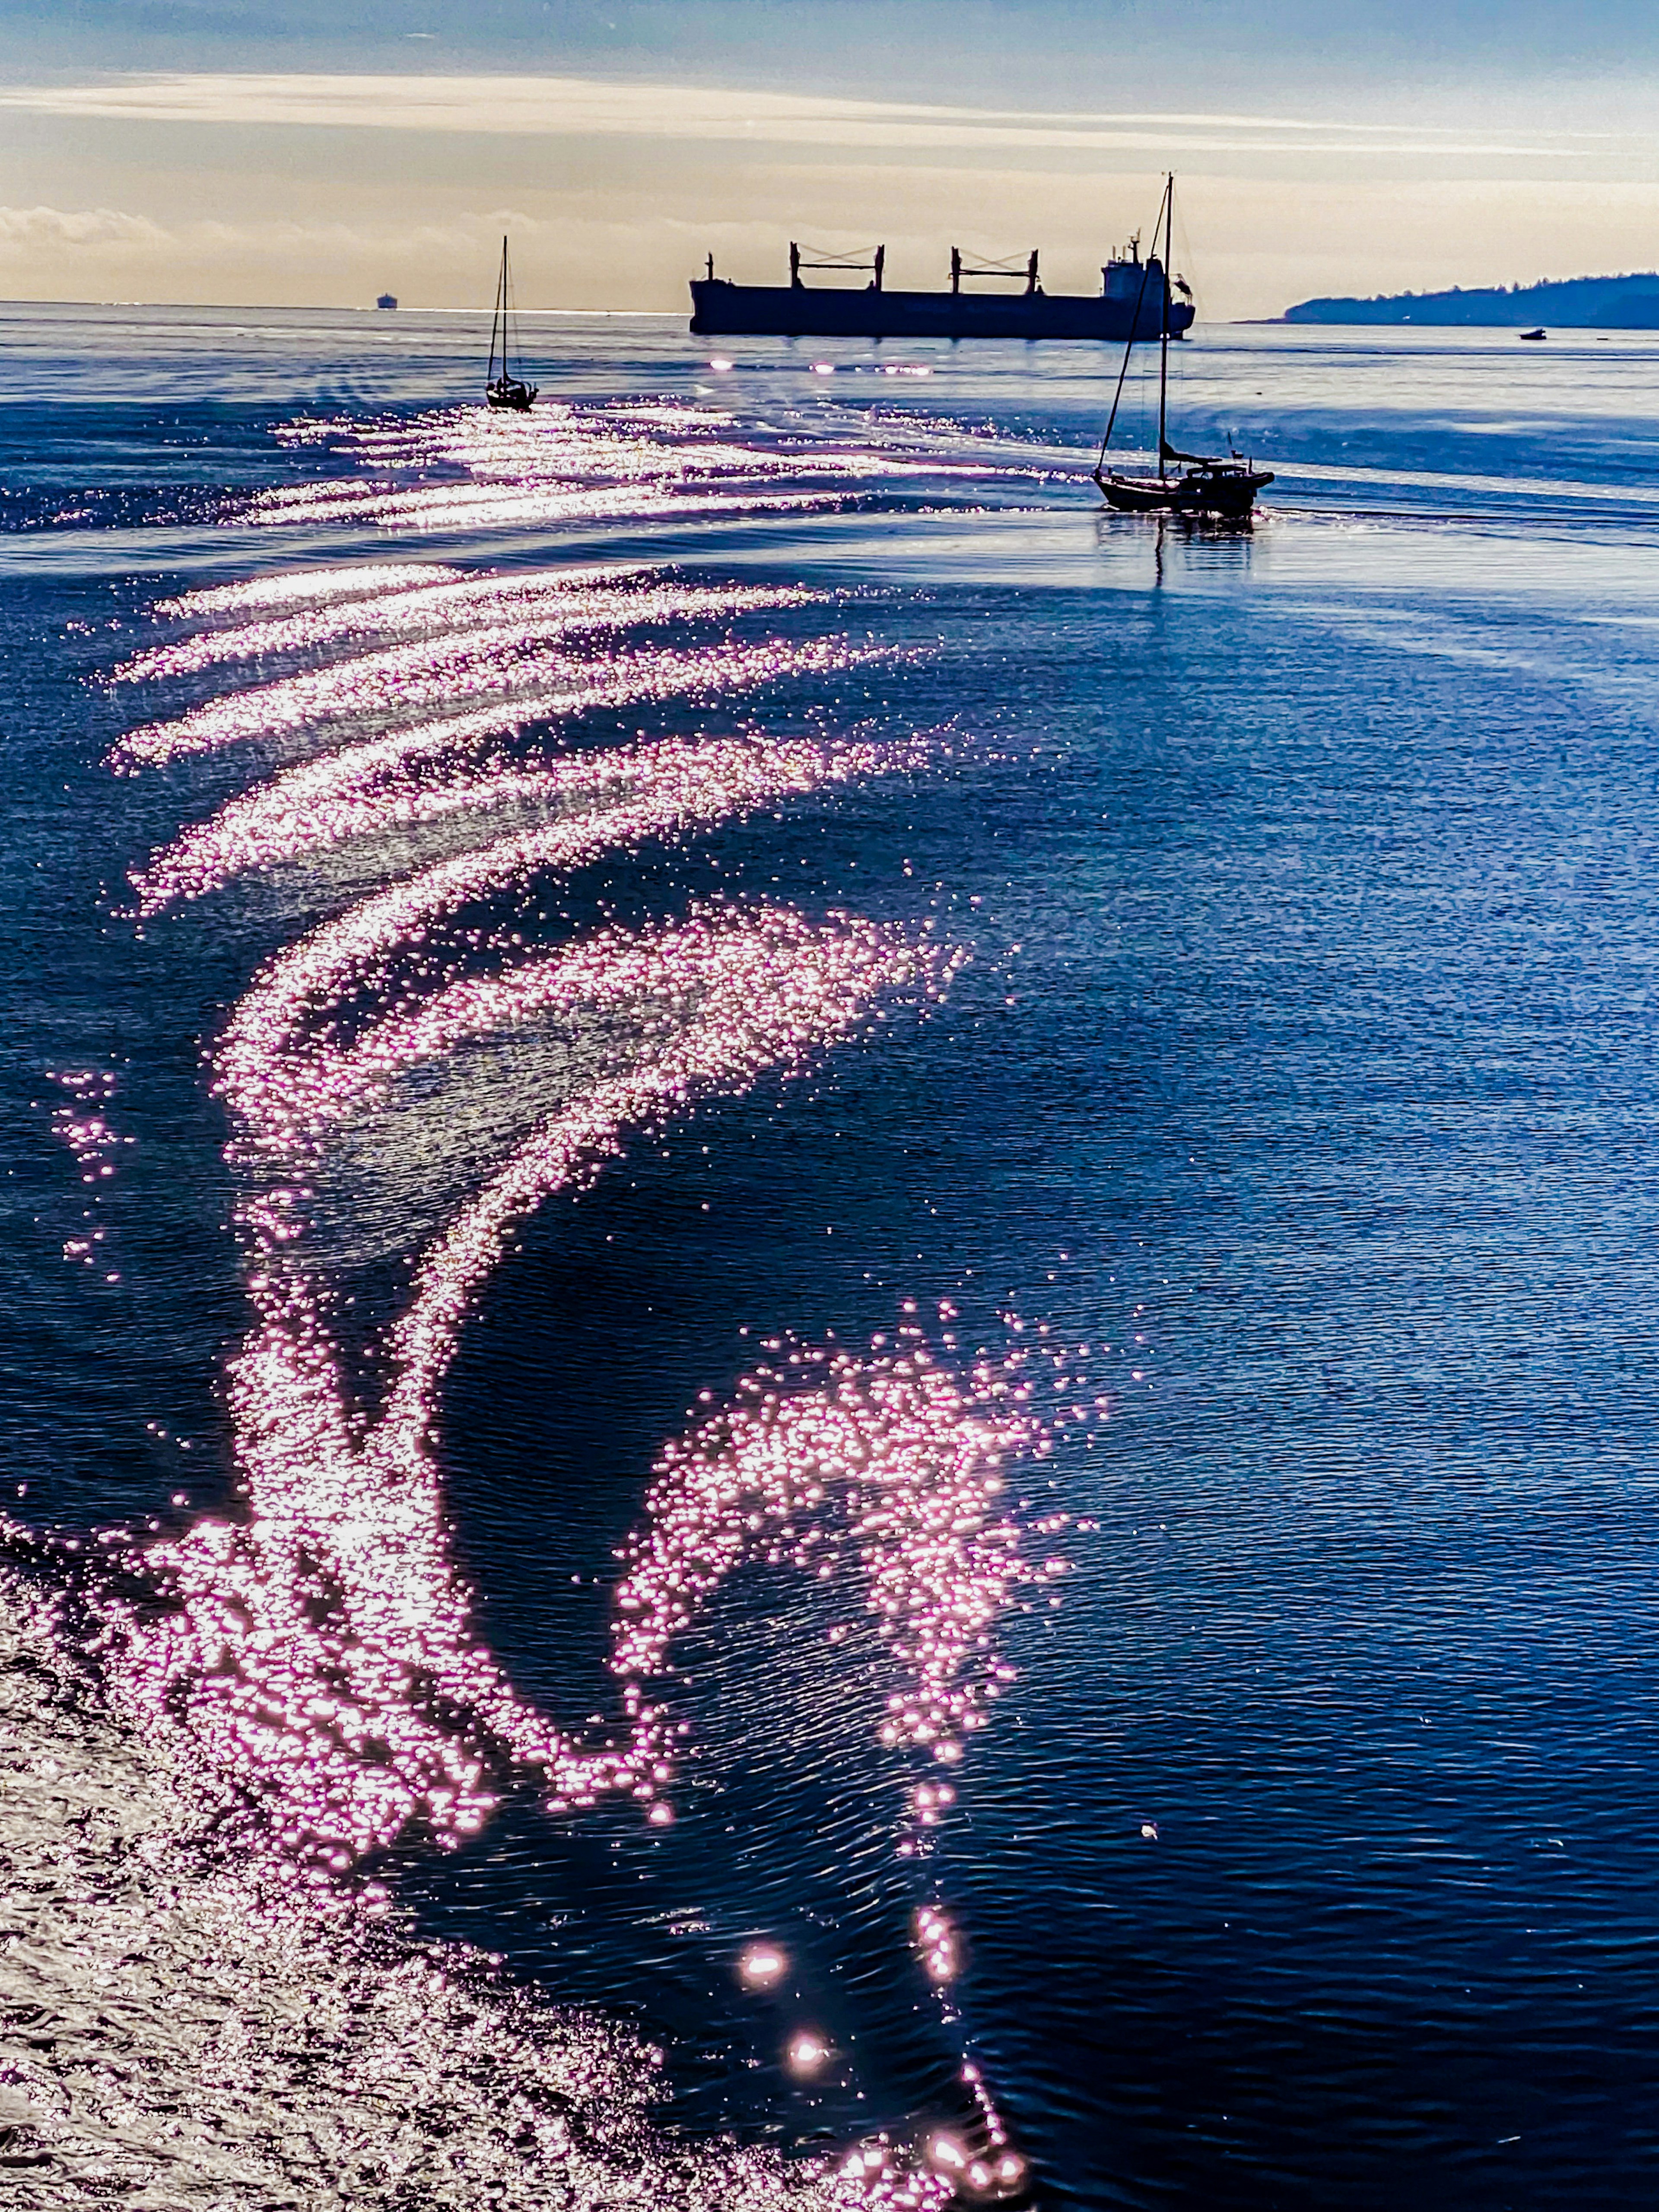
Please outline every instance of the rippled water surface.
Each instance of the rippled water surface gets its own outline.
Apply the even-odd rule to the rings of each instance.
[[[1659,1285],[1652,1058],[1659,675],[1659,341],[1207,328],[1176,359],[1176,435],[1254,451],[1278,476],[1254,534],[1196,533],[1103,514],[1085,475],[1115,363],[1090,348],[739,343],[718,357],[653,318],[526,319],[542,401],[527,418],[478,408],[480,326],[460,316],[0,308],[3,1269],[0,2201],[27,2206],[683,2207],[1632,2205],[1659,2188],[1652,1540]]]

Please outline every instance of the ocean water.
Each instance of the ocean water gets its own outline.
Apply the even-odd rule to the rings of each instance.
[[[695,342],[663,318],[526,318],[534,414],[481,411],[478,317],[0,307],[0,1008],[4,1163],[0,1738],[0,2203],[196,2207],[1157,2207],[1630,2206],[1659,2187],[1659,1829],[1653,1820],[1659,1127],[1652,1103],[1659,834],[1659,339],[1203,327],[1175,361],[1176,438],[1233,441],[1278,471],[1253,532],[1214,532],[1103,514],[1086,475],[1116,363],[1092,348]]]

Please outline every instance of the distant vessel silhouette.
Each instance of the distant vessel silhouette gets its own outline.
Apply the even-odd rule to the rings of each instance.
[[[951,249],[950,289],[939,292],[891,290],[885,286],[885,247],[878,245],[870,259],[805,258],[799,245],[791,242],[788,286],[749,286],[716,276],[711,253],[704,277],[691,281],[693,334],[889,337],[993,337],[1145,341],[1184,335],[1196,313],[1183,279],[1169,280],[1158,260],[1141,263],[1138,238],[1103,267],[1103,288],[1097,295],[1049,295],[1042,289],[1036,250],[1022,261],[969,263],[957,246]],[[803,271],[868,272],[870,281],[860,288],[807,285]],[[1016,293],[975,292],[963,286],[979,281],[1015,282],[1023,288]]]
[[[504,234],[492,331],[491,349],[485,392],[487,404],[492,409],[526,412],[532,405],[539,389],[511,371],[509,346],[516,349],[516,331],[508,264],[507,240]]]
[[[381,310],[396,310],[398,305],[398,297],[389,293],[383,293],[376,299],[376,308]]]

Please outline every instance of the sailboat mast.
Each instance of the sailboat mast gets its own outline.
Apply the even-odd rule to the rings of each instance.
[[[1164,207],[1164,248],[1161,271],[1159,406],[1158,412],[1158,473],[1161,480],[1165,475],[1169,327],[1171,295],[1170,266],[1172,242],[1173,173],[1167,173]]]
[[[495,379],[495,367],[497,349],[501,331],[501,315],[502,286],[501,276],[498,275],[497,294],[492,317],[491,348],[487,380],[492,385]]]
[[[1120,372],[1102,442],[1095,473],[1097,477],[1104,466],[1122,396],[1132,351],[1140,324],[1141,311],[1150,273],[1150,258],[1143,269],[1141,280],[1130,321]]]
[[[514,328],[514,274],[507,264],[507,239],[502,239],[502,376],[510,376],[513,373],[507,364],[507,350],[519,333]]]
[[[508,246],[507,236],[503,235],[501,280],[501,372],[504,378],[510,376],[510,322]]]

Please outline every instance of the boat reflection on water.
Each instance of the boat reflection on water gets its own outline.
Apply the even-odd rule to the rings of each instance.
[[[1214,572],[1218,568],[1234,573],[1250,565],[1255,544],[1254,518],[1237,519],[1164,509],[1151,515],[1154,590],[1179,579],[1185,569]],[[1103,554],[1133,559],[1137,575],[1143,575],[1146,533],[1131,527],[1127,511],[1114,509],[1097,515],[1097,542]]]

